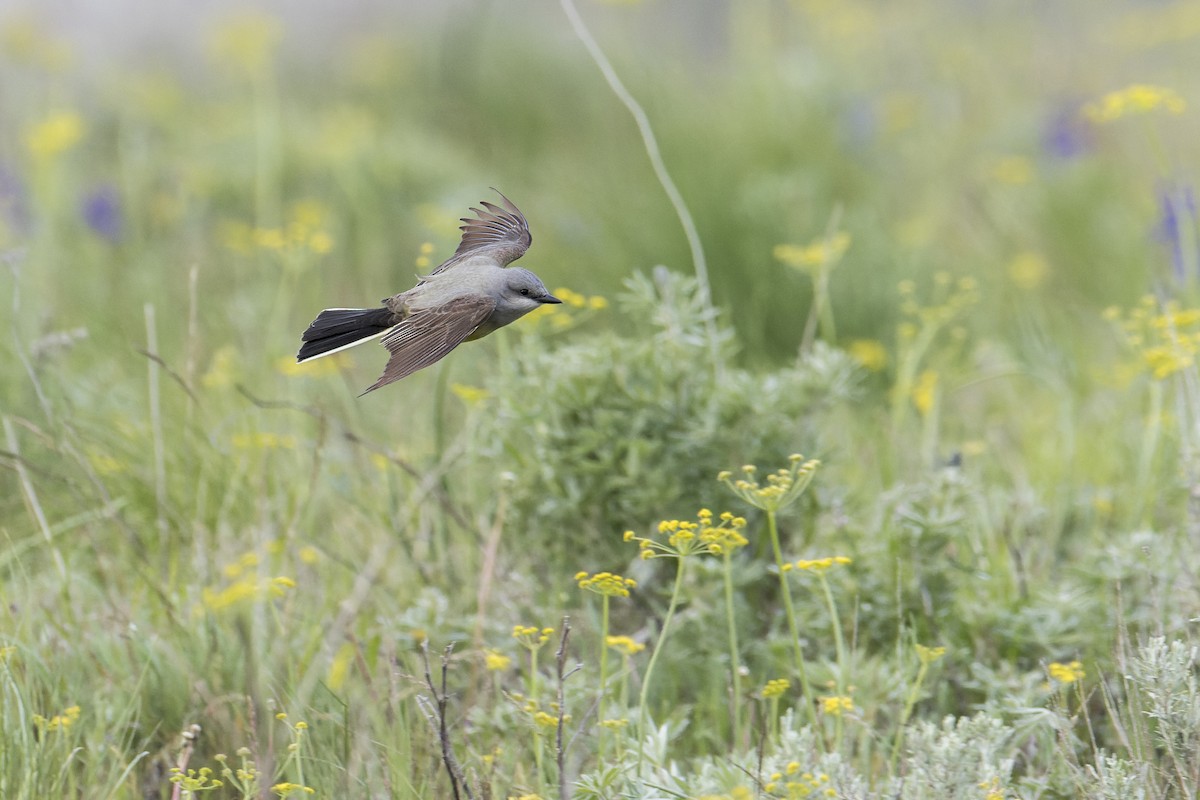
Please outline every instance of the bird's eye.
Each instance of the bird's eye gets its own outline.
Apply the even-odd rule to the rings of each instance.
[[[528,296],[529,294],[529,290],[527,289],[521,289],[519,293],[523,296]]]

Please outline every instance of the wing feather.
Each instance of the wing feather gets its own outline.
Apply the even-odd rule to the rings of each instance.
[[[530,247],[532,240],[527,221],[521,211],[503,194],[496,190],[500,196],[503,206],[481,200],[481,208],[473,207],[469,210],[475,214],[476,218],[463,217],[461,221],[465,224],[459,227],[464,232],[454,256],[433,270],[431,274],[437,274],[470,256],[477,255],[491,255],[504,267],[521,257]]]
[[[452,300],[439,307],[412,311],[399,323],[383,336],[382,343],[390,352],[390,358],[381,376],[364,394],[405,377],[439,360],[461,343],[485,321],[495,308],[495,301],[482,295],[470,295]]]

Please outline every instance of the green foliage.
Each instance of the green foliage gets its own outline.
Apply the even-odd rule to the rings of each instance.
[[[479,435],[488,445],[493,467],[511,474],[510,492],[525,544],[545,553],[554,562],[612,563],[622,530],[685,509],[714,504],[719,493],[713,465],[738,464],[752,457],[775,463],[817,438],[815,420],[828,405],[852,401],[860,370],[847,355],[823,346],[791,368],[762,374],[739,367],[729,328],[718,326],[720,361],[711,363],[704,325],[711,313],[691,280],[659,268],[652,279],[636,275],[618,302],[623,329],[595,331],[568,344],[555,346],[543,336],[524,336],[512,358],[513,369],[496,375],[488,387],[495,399],[481,423]]]

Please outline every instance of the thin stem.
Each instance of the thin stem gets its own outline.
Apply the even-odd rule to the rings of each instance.
[[[839,697],[845,695],[847,683],[846,677],[847,663],[843,635],[834,597],[825,574],[821,571],[818,576],[831,620],[831,626],[833,630],[838,668],[836,686],[836,693]],[[835,725],[835,749],[840,749],[843,731],[842,714],[837,714]]]
[[[676,609],[683,581],[686,561],[685,557],[677,557],[677,571],[673,589],[666,615],[643,679],[639,697],[637,774],[641,776],[644,759],[644,746],[646,735],[646,720],[648,692],[656,663],[665,643],[666,637]]]
[[[800,680],[804,702],[811,724],[816,728],[818,724],[814,699],[808,678],[792,601],[780,545],[775,512],[768,509],[767,513],[768,527],[774,554],[795,658],[795,665]]]
[[[598,735],[599,739],[598,754],[599,761],[602,766],[605,760],[607,739],[604,723],[606,719],[605,712],[607,693],[607,683],[608,677],[607,660],[609,624],[609,614],[610,596],[606,594],[601,596],[602,604],[601,637],[600,642],[601,649],[599,663],[599,681],[600,691],[597,714],[599,729]]]
[[[741,732],[741,700],[742,696],[739,654],[740,650],[738,642],[733,595],[731,550],[726,550],[723,555],[724,567],[724,586],[730,653],[730,665],[732,681],[732,694],[730,707],[732,726],[733,747],[735,751],[740,747],[742,741]]]
[[[920,666],[915,682],[906,700],[905,706],[898,722],[896,736],[893,746],[889,764],[890,773],[895,774],[896,766],[903,740],[905,727],[919,696],[920,690],[929,668],[929,664],[923,662]]]

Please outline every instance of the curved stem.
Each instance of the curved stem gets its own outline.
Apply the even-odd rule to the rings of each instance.
[[[677,557],[677,572],[671,597],[666,615],[643,679],[639,697],[638,747],[637,774],[641,776],[644,759],[644,746],[646,735],[646,719],[648,690],[651,683],[651,678],[659,656],[665,643],[666,637],[676,609],[684,576],[685,558]]]
[[[609,609],[610,597],[602,594],[601,649],[599,664],[599,678],[600,694],[598,700],[597,716],[599,727],[598,736],[599,740],[598,751],[599,764],[603,767],[606,751],[605,704],[606,706],[608,672],[607,667],[607,656],[608,646],[607,641],[609,629]]]

